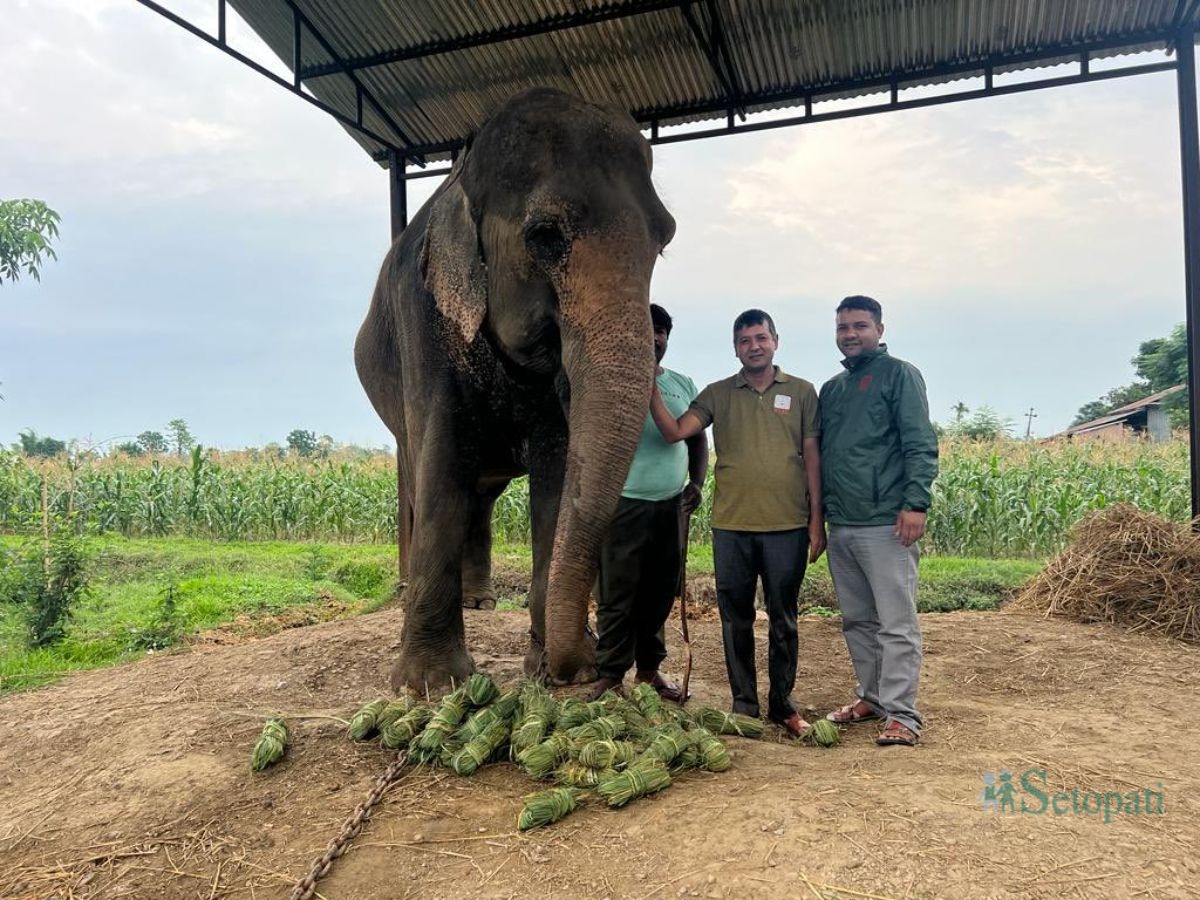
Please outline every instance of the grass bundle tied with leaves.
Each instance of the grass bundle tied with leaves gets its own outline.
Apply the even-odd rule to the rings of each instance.
[[[1200,642],[1200,536],[1185,524],[1175,523],[1123,503],[1088,515],[1073,529],[1070,542],[1016,597],[1009,608],[1071,618],[1078,621],[1111,623],[1135,631],[1172,637],[1192,643]]]
[[[648,685],[634,690],[629,699],[611,691],[592,703],[569,698],[560,704],[539,684],[528,682],[502,693],[487,675],[476,674],[444,697],[437,707],[405,699],[388,702],[379,698],[363,706],[353,717],[350,736],[357,741],[377,733],[385,750],[408,750],[408,760],[414,764],[444,766],[463,776],[472,775],[485,765],[514,761],[534,780],[551,779],[560,786],[529,795],[517,821],[522,830],[555,823],[593,798],[615,808],[664,789],[691,770],[721,772],[731,768],[731,756],[719,733],[755,738],[763,733],[762,722],[705,708],[693,714],[663,702]],[[814,730],[813,743],[836,744],[838,729],[830,723],[834,736]]]
[[[259,740],[256,745],[252,754],[251,765],[252,771],[260,772],[277,762],[284,756],[288,742],[289,734],[286,722],[282,719],[274,718],[267,721],[264,726]]]

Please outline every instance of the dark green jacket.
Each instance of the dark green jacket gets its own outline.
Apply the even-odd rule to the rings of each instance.
[[[823,502],[828,523],[859,526],[892,524],[901,510],[927,511],[930,501],[930,490],[938,468],[938,442],[930,420],[924,380],[914,365],[889,356],[883,343],[876,351],[843,361],[846,370],[828,381],[820,391]]]

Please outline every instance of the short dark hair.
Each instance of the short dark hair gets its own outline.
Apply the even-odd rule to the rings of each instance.
[[[733,326],[733,331],[735,338],[739,330],[755,325],[765,324],[773,337],[778,337],[775,324],[771,316],[766,312],[760,309],[750,309],[741,313],[735,320]]]
[[[663,330],[669,334],[672,330],[673,324],[672,318],[665,309],[654,303],[650,303],[650,311],[653,329],[654,331]]]
[[[864,295],[853,295],[844,298],[835,310],[835,314],[847,310],[860,310],[869,312],[878,326],[882,323],[882,309],[880,304],[872,298]]]

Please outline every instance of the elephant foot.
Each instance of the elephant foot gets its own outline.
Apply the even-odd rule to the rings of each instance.
[[[551,660],[548,653],[546,665],[547,679],[553,685],[585,684],[597,681],[598,673],[595,662],[595,644],[586,640],[581,645]]]
[[[477,590],[479,591],[464,592],[462,603],[463,608],[489,610],[495,609],[497,601],[494,591],[489,590]]]
[[[529,637],[529,645],[524,660],[523,669],[526,677],[539,682],[545,681],[547,677],[547,657],[543,643],[540,638],[531,631]]]
[[[463,683],[475,670],[474,662],[463,646],[449,650],[421,651],[402,650],[400,658],[392,669],[390,679],[392,687],[398,694],[408,689],[422,696],[434,696]]]

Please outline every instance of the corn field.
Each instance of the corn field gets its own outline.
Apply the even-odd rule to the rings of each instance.
[[[252,453],[194,453],[190,459],[131,459],[127,457],[36,460],[0,449],[0,531],[20,531],[41,520],[41,479],[46,478],[49,506],[60,515],[73,517],[92,533],[116,533],[130,537],[184,535],[223,540],[320,540],[383,542],[396,540],[396,479],[393,459],[386,456],[309,460],[271,457]],[[1174,520],[1186,520],[1190,509],[1187,441],[1177,440],[1163,444],[1129,443],[1030,444],[1011,441],[994,443],[945,442],[924,549],[937,554],[1001,557],[1044,556],[1060,548],[1071,525],[1089,510],[1125,501]],[[520,478],[498,499],[493,518],[494,537],[501,542],[527,542],[530,536],[527,482]],[[712,484],[710,475],[703,505],[693,518],[691,537],[696,544],[709,541]]]

